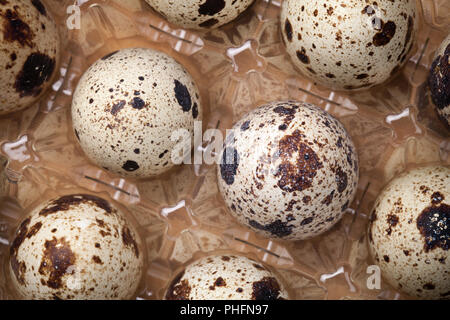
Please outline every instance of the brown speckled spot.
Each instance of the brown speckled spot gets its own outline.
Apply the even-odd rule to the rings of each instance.
[[[144,108],[146,104],[145,103],[142,99],[138,97],[134,97],[130,104],[134,109],[140,110]]]
[[[347,175],[339,166],[336,171],[336,178],[335,178],[337,185],[338,192],[341,193],[346,189],[348,182]]]
[[[112,115],[116,116],[118,112],[125,106],[126,102],[125,100],[122,100],[118,102],[113,105],[110,111]]]
[[[230,257],[226,256],[222,256],[221,258],[223,262],[224,261],[226,262],[230,261]]]
[[[326,196],[322,202],[322,204],[324,204],[328,206],[331,204],[334,194],[335,191],[334,190],[327,196]]]
[[[279,142],[279,154],[281,162],[274,177],[279,177],[279,180],[277,184],[282,190],[290,192],[301,191],[311,187],[313,178],[316,176],[318,170],[322,168],[323,166],[315,152],[306,144],[302,142],[302,135],[299,130],[295,130],[292,135],[285,135]],[[298,155],[295,159],[294,155]]]
[[[287,222],[282,222],[281,220],[277,220],[269,224],[263,225],[253,220],[249,220],[249,225],[257,229],[266,231],[277,237],[281,238],[290,235],[292,232],[293,225],[288,225]]]
[[[438,247],[444,250],[449,250],[450,246],[450,206],[443,203],[438,206],[431,206],[424,209],[417,219],[417,227],[424,238],[425,243],[424,247],[425,253]]]
[[[42,225],[42,223],[40,222],[38,222],[32,226],[29,230],[26,236],[28,238],[30,238],[37,234],[40,229],[41,229]]]
[[[55,60],[44,54],[37,52],[29,55],[16,79],[14,86],[15,90],[20,94],[20,97],[29,96],[38,96],[42,91],[42,86],[46,81],[50,80],[51,77],[55,68]]]
[[[394,36],[396,31],[396,25],[393,21],[389,21],[385,23],[381,22],[381,30],[373,36],[373,44],[378,47],[378,46],[382,46],[387,45]]]
[[[43,15],[46,16],[47,14],[45,6],[44,6],[40,0],[32,0],[31,2],[36,9]]]
[[[226,286],[226,282],[225,281],[222,277],[218,277],[214,283],[214,286],[217,287],[224,287]]]
[[[292,41],[293,35],[292,26],[289,20],[287,19],[286,18],[285,25],[285,33],[288,40],[290,42]]]
[[[313,222],[314,218],[313,217],[310,217],[303,219],[300,224],[302,226],[307,225]]]
[[[250,120],[245,121],[241,126],[240,129],[241,131],[245,131],[249,129],[250,125]]]
[[[22,46],[34,47],[33,39],[34,35],[29,25],[23,21],[16,10],[13,11],[9,9],[4,12],[0,12],[0,15],[4,16],[3,35],[3,41],[8,42],[18,42]]]
[[[283,122],[284,120],[284,124],[289,125],[289,124],[295,117],[296,112],[298,107],[294,105],[289,107],[282,104],[274,108],[273,111],[276,113],[280,116],[284,117]]]
[[[191,96],[186,86],[177,80],[175,79],[174,81],[175,85],[174,90],[176,99],[184,112],[188,112],[191,110],[192,104]]]
[[[423,289],[428,290],[433,290],[435,289],[435,285],[431,283],[428,283],[423,285]]]
[[[92,257],[93,262],[97,264],[103,265],[103,263],[100,257],[95,255]]]
[[[434,192],[431,197],[431,203],[435,205],[436,205],[442,202],[445,198],[440,192]]]
[[[199,114],[198,105],[197,103],[194,103],[192,109],[192,115],[195,120],[197,118]]]
[[[264,277],[259,281],[253,282],[252,287],[253,291],[251,300],[279,300],[280,292],[280,286],[278,282],[275,278],[271,277]]]
[[[93,204],[108,213],[108,214],[112,212],[112,208],[107,201],[98,197],[92,195],[82,194],[77,195],[72,195],[64,196],[54,200],[39,212],[39,216],[43,216],[45,217],[51,214],[57,213],[69,210],[71,206],[76,206],[83,203],[89,203]]]
[[[137,243],[135,240],[128,227],[124,227],[122,230],[122,240],[125,246],[130,247],[132,247],[136,257],[139,258],[140,253],[139,250]]]
[[[385,255],[384,254],[383,258],[385,262],[389,263],[390,261],[390,260],[389,256]]]
[[[368,77],[370,75],[363,73],[365,74],[359,74],[355,75],[355,78],[358,79],[364,79]]]
[[[222,160],[220,164],[220,171],[222,179],[224,180],[227,185],[232,185],[234,182],[234,177],[236,174],[239,164],[239,155],[236,149],[231,147],[229,147],[224,150],[222,157]]]
[[[306,50],[303,46],[302,48],[299,52],[299,50],[296,51],[296,54],[298,58],[301,62],[305,64],[309,64],[310,62],[309,58],[306,54]]]
[[[65,238],[58,239],[54,238],[45,242],[42,260],[39,269],[39,274],[48,277],[46,281],[44,280],[45,285],[53,289],[58,289],[63,287],[62,279],[66,274],[69,267],[75,264],[76,258],[68,242],[66,242]]]
[[[71,206],[76,206],[82,203],[89,203],[93,204],[101,209],[102,209],[108,213],[112,213],[112,209],[108,202],[98,197],[86,194],[80,194],[74,195],[64,196],[55,200],[54,200],[39,212],[39,216],[45,217],[51,214],[69,210]]]
[[[28,231],[28,226],[31,220],[28,218],[23,221],[19,227],[14,239],[10,247],[10,264],[16,278],[19,283],[24,284],[24,273],[26,269],[25,263],[18,261],[17,256],[21,245],[25,239],[27,235]]]
[[[176,276],[169,286],[169,287],[166,294],[166,300],[188,300],[190,295],[191,289],[191,288],[187,280],[180,281],[184,274],[184,270]]]

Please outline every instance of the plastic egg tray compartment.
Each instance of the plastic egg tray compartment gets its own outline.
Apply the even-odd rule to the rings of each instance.
[[[200,32],[181,29],[170,24],[157,14],[142,0],[105,0],[77,1],[47,0],[46,4],[59,25],[63,41],[63,52],[58,74],[51,89],[39,103],[23,111],[0,117],[0,165],[5,168],[0,177],[7,180],[0,203],[0,299],[14,299],[9,283],[7,268],[10,242],[19,223],[37,204],[58,196],[76,193],[91,193],[112,201],[126,212],[137,224],[146,245],[146,271],[136,297],[140,299],[162,299],[164,290],[177,271],[188,261],[215,251],[233,251],[254,257],[271,267],[281,275],[289,289],[292,299],[408,299],[382,281],[380,289],[368,289],[367,284],[367,267],[372,264],[368,256],[366,233],[369,213],[377,195],[388,180],[407,168],[430,163],[450,164],[450,147],[449,132],[438,119],[429,101],[426,80],[435,51],[448,32],[450,24],[450,3],[446,0],[418,0],[420,22],[416,45],[406,66],[387,83],[369,90],[347,93],[330,91],[313,83],[296,70],[286,53],[280,36],[279,17],[281,0],[258,0],[236,20],[218,29]],[[161,176],[145,180],[124,179],[89,163],[78,144],[71,125],[70,109],[73,92],[80,77],[93,62],[111,52],[125,47],[149,47],[168,53],[185,66],[199,86],[205,110],[204,127],[225,130],[247,112],[266,102],[291,99],[313,103],[337,117],[344,125],[356,144],[360,161],[360,179],[357,194],[341,221],[325,234],[310,240],[290,242],[263,238],[237,223],[227,211],[218,189],[215,165],[182,165]],[[69,30],[65,25],[69,17],[66,8],[74,3],[80,7],[80,29]]]

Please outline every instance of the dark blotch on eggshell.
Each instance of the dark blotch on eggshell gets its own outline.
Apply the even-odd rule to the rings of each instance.
[[[198,11],[200,15],[207,15],[212,16],[218,13],[224,9],[226,4],[225,5],[225,0],[207,0],[202,4],[201,4]]]
[[[280,238],[285,237],[291,234],[292,234],[292,230],[293,226],[288,224],[287,222],[282,222],[281,220],[277,220],[269,224],[263,225],[258,222],[253,220],[249,220],[249,225],[257,229],[269,232],[273,235],[278,237]]]
[[[311,187],[313,179],[316,175],[318,170],[322,168],[323,166],[317,155],[307,144],[302,141],[302,136],[299,130],[295,130],[291,135],[285,135],[279,142],[279,155],[282,163],[279,165],[275,174],[275,177],[279,177],[277,185],[284,191],[292,192],[304,190]],[[297,159],[293,158],[293,153],[297,154]]]
[[[217,24],[218,22],[219,24],[219,20],[215,19],[216,18],[213,18],[209,19],[199,24],[199,27],[205,28],[209,28]]]
[[[122,240],[125,246],[128,247],[132,248],[136,258],[139,258],[140,253],[139,250],[137,243],[128,227],[124,227],[122,231]]]
[[[38,96],[42,91],[42,86],[44,82],[48,81],[51,77],[55,68],[55,60],[44,54],[38,53],[31,53],[28,57],[16,79],[14,87],[16,91],[20,94],[20,97],[29,96]]]
[[[428,83],[430,90],[432,100],[435,106],[439,109],[443,109],[450,104],[450,66],[449,62],[450,60],[450,43],[446,48],[443,55],[437,56],[433,62],[431,67],[431,71],[428,78]]]
[[[289,20],[287,19],[286,18],[285,25],[285,33],[287,38],[289,42],[291,42],[293,37],[293,33],[292,26]]]
[[[191,288],[187,280],[184,280],[180,282],[181,279],[184,275],[185,271],[182,271],[175,277],[169,286],[165,297],[167,301],[168,300],[188,300],[191,290]]]
[[[28,232],[28,226],[31,220],[32,219],[28,218],[23,221],[19,227],[14,239],[10,247],[10,264],[15,276],[19,283],[24,284],[24,274],[26,270],[24,262],[18,261],[17,256],[20,247],[27,236]]]
[[[196,119],[198,116],[199,112],[198,108],[198,104],[196,103],[194,103],[192,109],[192,114],[194,119]]]
[[[36,9],[43,15],[46,16],[47,14],[46,8],[45,7],[40,0],[32,0],[31,2]]]
[[[449,250],[450,246],[450,206],[446,204],[442,203],[437,206],[433,205],[424,209],[417,219],[417,227],[424,238],[425,243],[424,247],[425,253],[438,247],[444,250]]]
[[[280,286],[277,280],[273,277],[265,277],[258,281],[253,282],[252,287],[253,291],[252,292],[252,300],[280,300],[283,298],[279,298],[280,294]]]
[[[306,54],[306,49],[302,47],[303,48],[299,51],[298,49],[296,52],[296,54],[298,58],[301,62],[305,64],[309,64],[310,62],[309,58]]]
[[[127,160],[123,165],[122,167],[125,171],[132,172],[138,170],[140,168],[137,162],[131,160]]]
[[[146,102],[141,99],[142,98],[136,97],[130,102],[130,105],[135,109],[140,110],[144,108],[146,104],[144,103]]]
[[[222,179],[226,182],[227,185],[231,185],[234,183],[235,177],[239,164],[239,155],[236,149],[231,147],[227,147],[224,151],[222,157],[220,165],[220,171]]]
[[[43,284],[53,289],[59,289],[63,287],[63,283],[62,279],[67,273],[69,267],[75,264],[76,258],[68,242],[66,242],[65,238],[57,239],[54,236],[53,239],[45,241],[43,255],[39,269],[39,274],[43,276],[48,276],[47,280],[42,279],[42,284]]]
[[[374,35],[373,38],[373,44],[378,47],[378,46],[382,46],[387,45],[394,36],[396,31],[396,25],[393,21],[389,21],[385,23],[384,24],[382,20],[381,23],[381,30]]]
[[[0,12],[0,14],[4,17],[3,34],[3,41],[8,42],[18,42],[22,47],[25,46],[32,48],[34,47],[33,39],[34,35],[30,27],[27,23],[23,21],[16,10],[15,8],[13,12],[10,8],[4,12]]]
[[[125,106],[126,102],[125,100],[122,100],[118,102],[113,105],[110,111],[112,115],[116,116],[118,112]]]
[[[250,120],[245,121],[241,126],[240,129],[241,131],[245,131],[249,129],[250,125]]]
[[[338,192],[341,193],[347,188],[348,180],[346,172],[344,172],[339,166],[336,171],[336,180]]]
[[[77,195],[69,195],[61,197],[51,202],[44,208],[39,212],[39,216],[43,216],[45,217],[51,214],[69,210],[71,206],[76,206],[83,203],[91,203],[105,211],[108,214],[112,212],[113,210],[109,203],[105,200],[101,198],[92,195],[82,194]]]
[[[175,93],[175,96],[179,104],[184,112],[187,112],[191,110],[192,104],[191,96],[186,86],[179,81],[178,80],[174,80],[175,85],[174,89]]]

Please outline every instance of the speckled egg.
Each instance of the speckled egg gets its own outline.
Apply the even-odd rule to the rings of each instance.
[[[338,90],[348,90],[368,88],[383,82],[396,72],[406,62],[407,58],[413,47],[417,27],[416,8],[415,0],[394,1],[390,0],[365,1],[355,0],[334,0],[330,1],[308,0],[285,0],[282,5],[281,20],[282,37],[292,61],[300,70],[304,74],[320,84]]]
[[[196,29],[203,29],[216,28],[225,24],[233,20],[249,7],[255,0],[176,0],[172,1],[162,0],[145,0],[149,5],[166,18],[170,22],[185,28]]]
[[[150,49],[132,48],[112,53],[94,63],[81,78],[74,94],[72,105],[72,115],[74,131],[86,155],[96,164],[108,170],[126,176],[143,178],[158,175],[173,167],[172,152],[179,142],[172,135],[180,130],[193,137],[194,121],[202,119],[202,110],[199,93],[193,79],[183,67],[167,54]],[[178,154],[173,155],[177,160]]]
[[[21,298],[30,299],[131,299],[135,294],[142,275],[144,261],[141,241],[134,227],[126,221],[123,214],[103,199],[90,195],[68,195],[46,203],[36,208],[20,225],[11,244],[10,251],[10,274],[13,286]]]
[[[0,62],[2,73],[0,80],[0,115],[23,109],[36,102],[50,85],[52,77],[56,73],[60,52],[60,39],[56,25],[45,5],[39,0],[2,0],[0,4]]]
[[[358,159],[354,144],[341,123],[323,110],[310,104],[292,101],[270,103],[252,111],[235,124],[232,131],[228,134],[220,158],[218,169],[219,188],[228,208],[238,221],[267,237],[295,240],[310,238],[325,232],[338,222],[355,195],[358,182]]]
[[[429,166],[412,170],[403,174],[392,180],[380,194],[375,203],[369,228],[369,244],[371,255],[381,269],[383,277],[394,287],[413,297],[429,299],[450,299],[450,168],[442,166]]]
[[[428,80],[430,91],[431,99],[439,116],[450,129],[450,35],[448,35],[436,52],[435,58],[432,64]]]
[[[176,276],[167,289],[165,296],[165,300],[281,300],[288,299],[288,294],[283,285],[275,274],[257,261],[243,256],[231,255],[225,255],[207,256],[192,263]]]

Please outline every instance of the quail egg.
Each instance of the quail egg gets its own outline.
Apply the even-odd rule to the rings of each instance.
[[[41,0],[2,0],[0,4],[0,62],[2,73],[0,80],[0,115],[24,109],[37,101],[44,93],[49,86],[52,78],[56,72],[60,53],[60,40],[57,27],[49,12]]]
[[[232,0],[176,0],[172,1],[162,0],[145,0],[149,5],[166,18],[170,22],[185,28],[198,29],[204,29],[215,28],[225,24],[233,20],[249,7],[255,0],[242,0],[238,1]]]
[[[194,262],[189,265],[180,273],[175,278],[171,283],[165,294],[165,300],[281,300],[288,299],[288,294],[283,285],[274,273],[258,262],[252,259],[243,256],[231,255],[216,255],[205,257]]]
[[[150,49],[138,48],[130,48],[112,53],[94,63],[84,74],[80,80],[75,92],[72,104],[72,117],[75,134],[86,155],[96,164],[108,170],[125,176],[143,178],[154,176],[169,170],[178,161],[173,161],[172,152],[178,143],[173,134],[182,130],[192,138],[194,130],[194,120],[202,120],[202,109],[199,93],[193,79],[183,67],[167,54]]]
[[[241,223],[250,227],[264,236],[289,240],[307,239],[323,233],[338,222],[356,193],[358,181],[358,159],[354,144],[341,123],[323,110],[310,104],[292,101],[270,103],[250,112],[235,124],[232,131],[228,133],[220,157],[217,171],[220,191],[231,213]]]
[[[377,198],[373,211],[368,233],[371,256],[379,266],[385,279],[395,288],[413,297],[428,299],[450,299],[450,168],[442,166],[428,166],[415,169],[402,174],[390,182]]]
[[[293,62],[299,69],[304,74],[320,84],[338,90],[351,90],[372,87],[385,81],[404,65],[415,41],[415,36],[417,28],[416,5],[414,0],[397,1],[387,0],[368,1],[350,0],[334,0],[330,1],[306,0],[285,0],[282,4],[281,20],[282,38],[286,46],[287,51]]]
[[[432,101],[440,118],[447,124],[448,128],[450,128],[450,35],[448,35],[436,52],[436,55],[432,65],[428,80]]]
[[[21,298],[37,300],[46,299],[130,299],[135,294],[142,275],[143,267],[143,258],[142,243],[134,227],[126,221],[124,215],[106,201],[93,195],[66,195],[39,206],[20,224],[10,248],[10,276],[13,286]]]

